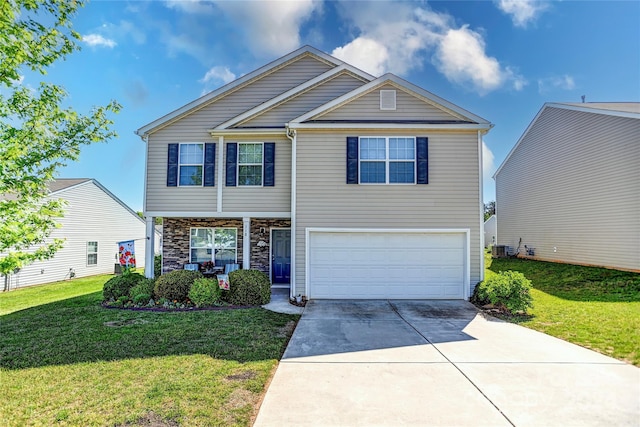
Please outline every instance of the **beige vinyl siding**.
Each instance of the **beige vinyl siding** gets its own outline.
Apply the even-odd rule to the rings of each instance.
[[[225,138],[225,143],[232,142],[240,143],[245,142],[275,142],[275,187],[245,187],[241,186],[231,187],[223,186],[223,212],[291,212],[291,141],[284,135],[280,137],[273,136],[233,138],[229,137]],[[225,148],[224,160],[226,164],[226,146]]]
[[[218,150],[217,137],[215,140],[203,131],[199,138],[185,136],[183,139],[167,139],[160,137],[155,134],[149,137],[147,144],[147,184],[145,206],[145,212],[215,212],[217,208],[217,188],[219,184],[217,179],[218,167]],[[167,187],[166,183],[167,175],[168,145],[172,143],[188,142],[197,143],[216,142],[215,187],[194,186],[176,187]]]
[[[145,260],[145,224],[134,214],[125,208],[92,182],[91,182],[57,193],[56,198],[61,198],[67,201],[64,217],[59,220],[62,227],[54,230],[50,237],[66,239],[64,247],[56,253],[55,257],[49,260],[36,262],[23,268],[19,273],[11,276],[11,288],[20,287],[53,282],[68,279],[70,267],[74,270],[76,277],[81,277],[114,272],[114,264],[118,262],[115,256],[117,252],[117,242],[127,240],[135,240],[136,261],[139,268],[143,268]],[[87,245],[88,241],[98,241],[98,265],[87,266]]]
[[[145,211],[206,212],[216,212],[216,187],[166,187],[166,181],[168,144],[184,142],[218,142],[217,138],[212,138],[208,131],[216,125],[229,119],[298,85],[327,71],[330,66],[310,56],[305,56],[280,69],[229,94],[198,110],[194,111],[150,135],[147,144],[147,174]],[[217,163],[215,186],[219,185],[217,181]]]
[[[346,72],[344,72],[339,75],[307,91],[287,100],[281,104],[242,124],[237,127],[274,127],[272,126],[284,127],[284,124],[295,118],[348,92],[361,86],[365,83],[362,79],[357,78]]]
[[[314,118],[314,120],[389,120],[393,119],[408,120],[459,120],[461,119],[448,112],[427,103],[423,100],[416,97],[392,85],[385,85],[362,96],[323,115]],[[396,90],[396,110],[380,110],[380,90]]]
[[[310,227],[369,228],[469,228],[471,232],[471,258],[470,263],[472,288],[480,279],[480,218],[478,140],[477,133],[414,131],[381,130],[376,132],[354,131],[329,133],[298,131],[297,144],[298,159],[297,163],[296,250],[296,294],[305,292],[305,228]],[[404,136],[427,136],[429,140],[429,185],[364,185],[346,184],[346,136]]]
[[[535,248],[535,257],[541,259],[635,270],[640,270],[640,133],[640,120],[553,108],[545,108],[496,177],[498,232],[498,243],[516,248],[521,237],[522,244]]]

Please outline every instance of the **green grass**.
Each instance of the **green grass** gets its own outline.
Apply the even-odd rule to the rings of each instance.
[[[114,275],[100,275],[88,277],[80,278],[68,281],[59,282],[52,284],[29,287],[9,292],[0,292],[0,315],[6,314],[47,303],[58,301],[95,292],[102,289],[102,285]]]
[[[137,425],[152,421],[157,425],[240,426],[250,425],[265,387],[283,352],[298,316],[279,314],[260,309],[161,313],[105,309],[100,305],[102,285],[109,275],[0,294],[0,375],[0,418],[6,426],[39,425],[97,426],[108,425]]]
[[[533,284],[532,294],[534,305],[527,316],[513,316],[505,319],[599,352],[640,367],[640,274],[608,269],[529,260],[504,258],[494,259],[487,255],[486,262],[486,278],[501,271],[513,270],[523,273]]]

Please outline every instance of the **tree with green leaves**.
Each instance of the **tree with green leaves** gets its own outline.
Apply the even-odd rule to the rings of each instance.
[[[495,215],[496,202],[495,201],[491,201],[489,202],[484,204],[484,222],[488,219],[493,215]]]
[[[114,101],[105,106],[96,107],[86,116],[62,105],[67,95],[63,87],[42,81],[36,89],[23,83],[24,72],[46,74],[47,67],[78,49],[79,34],[72,30],[71,19],[82,5],[83,1],[53,0],[2,0],[0,6],[0,274],[7,275],[34,261],[51,258],[64,242],[58,239],[52,240],[48,237],[58,225],[57,221],[64,213],[64,201],[48,199],[48,185],[68,162],[78,160],[81,146],[105,141],[117,135],[108,128],[113,124],[108,115],[120,111],[120,105]]]

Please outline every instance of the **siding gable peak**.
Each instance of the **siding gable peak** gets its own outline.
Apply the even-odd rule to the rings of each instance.
[[[347,76],[361,82],[361,85],[370,81],[374,78],[360,70],[347,64],[343,64],[330,70],[287,91],[278,96],[243,113],[217,126],[209,131],[219,131],[221,130],[240,127],[257,118],[284,105],[289,102],[303,95],[320,88],[325,85],[338,78]],[[284,127],[284,122],[280,124]]]
[[[400,93],[405,94],[418,100],[437,113],[438,118],[433,123],[440,121],[444,124],[467,124],[476,125],[488,129],[492,126],[487,120],[472,113],[390,73],[388,73],[315,109],[296,118],[290,122],[290,127],[296,127],[302,124],[311,124],[316,121],[320,122],[331,117],[330,122],[340,121],[340,109],[365,97],[374,93],[378,96],[378,90],[396,90]],[[395,115],[399,118],[388,120],[389,124],[395,122],[399,123],[403,121],[400,114]],[[427,125],[430,120],[422,120]],[[350,120],[346,119],[351,122],[358,122],[358,120]],[[399,113],[399,111],[393,111],[390,113]],[[378,101],[376,107],[380,106]]]
[[[189,103],[142,127],[134,132],[143,139],[150,134],[164,127],[178,119],[202,108],[226,96],[284,68],[287,66],[305,58],[311,58],[323,64],[332,68],[347,64],[317,49],[310,46],[303,46],[301,48],[271,62]]]

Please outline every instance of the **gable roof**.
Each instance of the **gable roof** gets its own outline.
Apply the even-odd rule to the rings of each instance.
[[[346,127],[352,127],[352,123],[338,123],[334,121],[330,123],[314,123],[314,119],[340,107],[386,84],[391,84],[402,90],[408,92],[429,104],[450,114],[459,119],[446,123],[441,122],[437,123],[429,120],[405,122],[401,123],[396,121],[367,123],[370,127],[384,127],[390,123],[394,123],[408,127],[424,127],[424,125],[430,125],[434,127],[464,127],[482,129],[490,129],[493,125],[485,119],[441,98],[430,92],[392,74],[388,73],[380,77],[299,117],[289,122],[288,126],[292,128],[319,127],[331,127],[335,128]]]
[[[367,82],[373,80],[374,77],[348,64],[343,64],[333,68],[318,76],[277,96],[266,102],[246,111],[239,115],[225,122],[220,124],[210,131],[217,131],[231,128],[235,125],[261,114],[283,103],[287,100],[315,87],[320,85],[330,79],[341,74],[350,73]]]
[[[502,169],[527,135],[544,111],[549,108],[563,109],[573,111],[584,112],[617,117],[640,119],[640,103],[630,102],[618,102],[590,103],[554,103],[545,103],[528,126],[524,132],[502,162],[492,177],[495,179],[498,174]]]
[[[134,133],[143,138],[154,131],[162,127],[172,121],[187,114],[192,111],[203,107],[226,93],[231,91],[280,67],[291,61],[310,55],[321,61],[335,66],[348,65],[342,61],[327,54],[317,49],[307,45],[302,47],[247,74],[185,105],[162,117],[136,130]]]
[[[96,185],[100,189],[126,210],[137,218],[142,222],[145,223],[144,219],[140,218],[140,216],[127,205],[96,180],[89,178],[82,178],[80,179],[56,179],[48,183],[48,186],[50,190],[50,196],[56,196],[68,190],[92,183]]]

